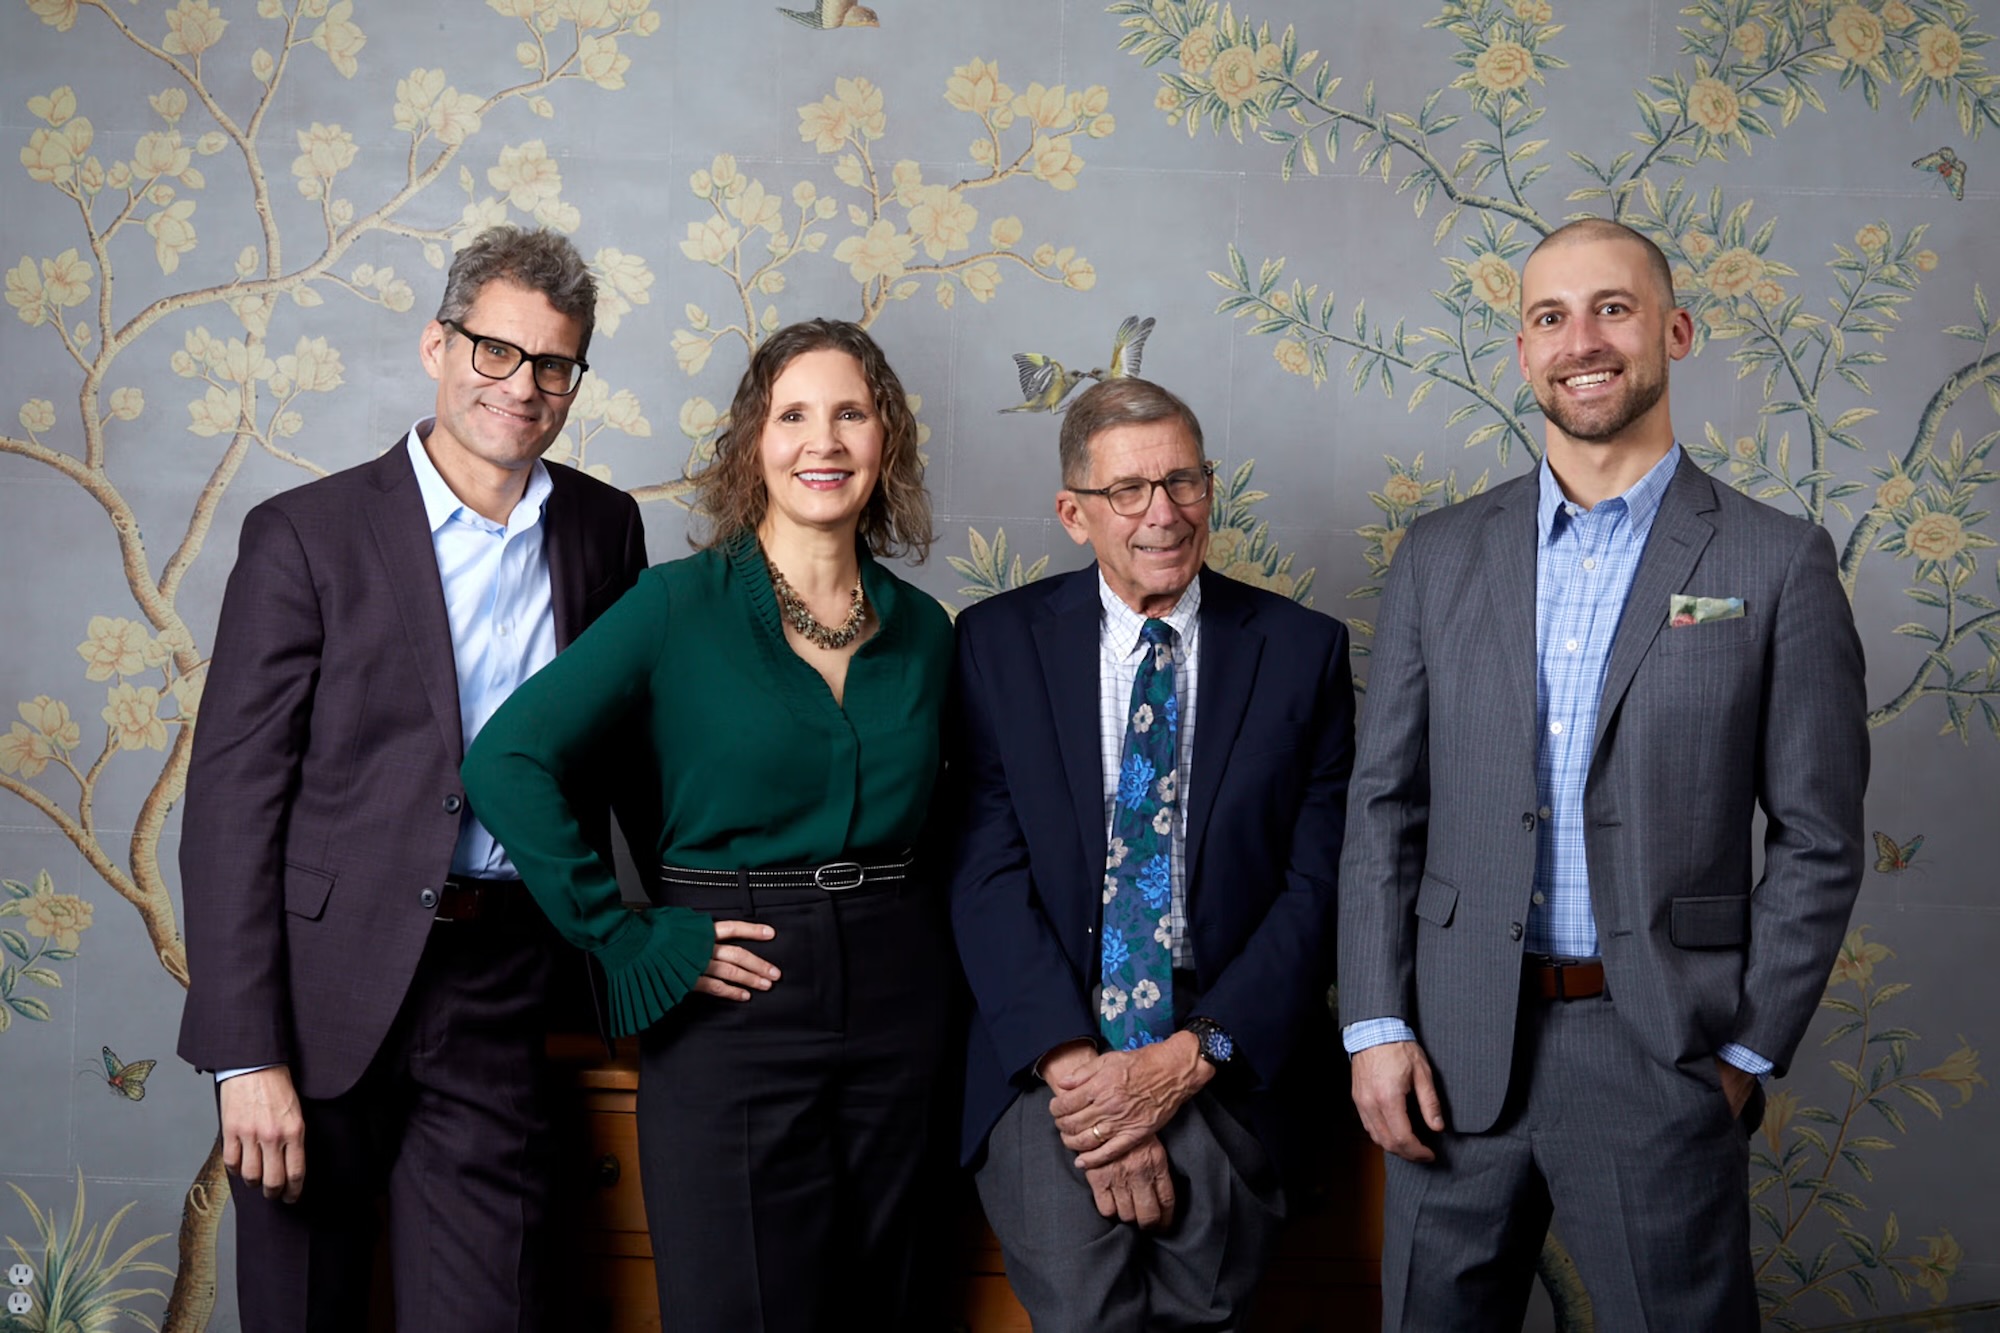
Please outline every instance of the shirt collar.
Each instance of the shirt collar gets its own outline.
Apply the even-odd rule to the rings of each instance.
[[[1100,567],[1098,584],[1103,615],[1102,630],[1104,641],[1118,651],[1121,656],[1136,652],[1141,644],[1140,635],[1147,618],[1127,605],[1109,586]],[[1184,650],[1197,622],[1201,598],[1201,581],[1198,575],[1186,588],[1174,607],[1167,614],[1158,617],[1174,630]]]
[[[1641,478],[1620,496],[1612,498],[1623,502],[1633,533],[1646,533],[1662,502],[1682,455],[1680,447],[1676,444]],[[1545,540],[1552,535],[1557,520],[1569,503],[1545,457],[1538,468],[1539,484],[1538,531]]]
[[[423,439],[435,425],[435,417],[421,419],[411,429],[406,440],[406,447],[416,476],[426,513],[429,530],[435,535],[451,519],[462,513],[467,521],[484,526],[491,522],[465,506],[438,472],[423,443]],[[538,458],[531,466],[527,487],[505,527],[510,531],[532,526],[540,520],[546,501],[553,488],[545,464]]]

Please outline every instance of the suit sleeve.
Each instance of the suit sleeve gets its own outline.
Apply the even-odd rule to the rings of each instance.
[[[1025,1078],[1044,1054],[1063,1042],[1095,1036],[1099,1026],[1038,899],[1026,838],[1012,801],[1001,741],[1006,720],[993,709],[1006,692],[987,677],[974,630],[961,620],[952,693],[955,703],[950,760],[959,834],[951,871],[951,909],[958,950],[980,1019],[1009,1077]]]
[[[1865,869],[1863,801],[1869,766],[1864,660],[1850,605],[1839,582],[1832,541],[1825,529],[1813,524],[1795,552],[1778,603],[1765,681],[1766,705],[1757,754],[1759,799],[1767,819],[1764,874],[1751,898],[1751,936],[1735,1041],[1774,1062],[1776,1074],[1783,1075],[1819,1003]]]
[[[181,1056],[204,1071],[285,1063],[292,1059],[289,996],[285,969],[283,848],[290,807],[297,792],[320,670],[324,635],[319,599],[301,538],[284,512],[268,505],[250,511],[241,530],[239,555],[227,585],[198,716],[186,789],[180,861],[190,979],[179,1045]]]
[[[1346,628],[1335,623],[1335,633],[1314,677],[1314,705],[1308,740],[1301,747],[1309,767],[1303,793],[1293,817],[1282,889],[1240,952],[1206,990],[1194,1012],[1214,1018],[1235,1042],[1259,1085],[1272,1081],[1297,1045],[1304,1016],[1323,1007],[1330,970],[1329,935],[1335,926],[1338,875],[1354,751],[1354,697]]]
[[[608,976],[614,1034],[623,1035],[645,1029],[682,998],[700,975],[713,950],[711,918],[684,909],[656,907],[637,913],[625,911],[613,868],[589,840],[569,793],[615,737],[629,744],[653,734],[651,676],[668,638],[669,599],[663,580],[648,576],[634,587],[567,649],[513,693],[479,732],[461,771],[474,812],[502,845],[540,906],[567,941],[596,955]]]
[[[1389,1017],[1407,1022],[1413,1013],[1414,907],[1424,867],[1430,793],[1427,756],[1429,697],[1421,628],[1422,525],[1408,532],[1388,575],[1373,640],[1341,866],[1338,947],[1338,984],[1342,1024]]]

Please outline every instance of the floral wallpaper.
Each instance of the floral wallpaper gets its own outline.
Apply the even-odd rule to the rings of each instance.
[[[683,553],[688,472],[709,456],[747,352],[783,322],[825,312],[867,324],[895,361],[919,416],[942,539],[916,579],[952,608],[1085,561],[1052,520],[1057,414],[1086,379],[1145,372],[1189,398],[1220,464],[1210,564],[1351,621],[1364,685],[1371,604],[1411,520],[1534,464],[1541,424],[1512,359],[1520,265],[1537,237],[1580,212],[1617,216],[1662,244],[1698,339],[1674,375],[1676,427],[1698,465],[1832,532],[1870,659],[1875,861],[1809,1043],[1752,1147],[1760,1294],[1772,1326],[1801,1328],[2000,1299],[1994,1104],[1979,1063],[2000,1005],[1990,964],[2000,913],[1978,868],[2000,854],[1990,808],[2000,761],[2000,599],[1990,507],[2000,423],[2000,234],[1991,226],[2000,114],[1990,15],[1965,0],[1707,0],[1638,7],[1551,0],[1217,4],[1207,0],[1019,0],[1013,5],[713,5],[684,0],[491,0],[444,9],[349,0],[12,0],[0,8],[1,126],[17,165],[0,212],[0,909],[0,1242],[43,1275],[4,1328],[234,1328],[231,1242],[208,1083],[172,1057],[182,985],[176,817],[212,630],[241,515],[263,496],[375,455],[429,408],[413,352],[453,249],[493,221],[539,222],[571,233],[601,281],[593,366],[552,455],[641,497],[656,559]],[[1557,1221],[1543,1259],[1545,1327],[1596,1326]]]

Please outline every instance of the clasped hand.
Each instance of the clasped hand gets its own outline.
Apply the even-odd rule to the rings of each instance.
[[[1134,1051],[1099,1054],[1085,1044],[1063,1049],[1045,1063],[1044,1073],[1055,1094],[1049,1109],[1065,1147],[1079,1154],[1074,1164],[1084,1172],[1099,1213],[1151,1230],[1171,1224],[1176,1205],[1168,1159],[1157,1133],[1213,1074],[1188,1035],[1179,1033],[1173,1039]]]

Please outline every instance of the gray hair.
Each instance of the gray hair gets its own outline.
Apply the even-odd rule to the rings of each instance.
[[[577,357],[586,355],[594,325],[597,290],[595,281],[575,245],[565,236],[549,228],[528,230],[508,223],[484,229],[454,258],[436,317],[439,322],[462,320],[486,285],[499,279],[542,294],[560,314],[581,321],[582,332]]]
[[[1067,485],[1084,483],[1089,474],[1091,462],[1090,445],[1093,438],[1105,430],[1122,425],[1147,423],[1173,418],[1180,420],[1192,437],[1198,458],[1203,454],[1203,433],[1197,418],[1184,401],[1160,385],[1134,376],[1101,380],[1071,402],[1059,435],[1059,457],[1063,482]]]

